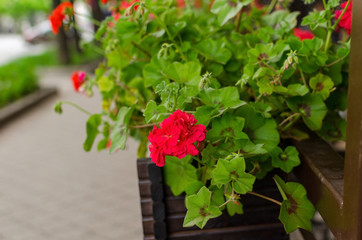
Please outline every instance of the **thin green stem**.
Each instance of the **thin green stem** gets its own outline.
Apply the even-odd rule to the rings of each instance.
[[[299,113],[295,113],[291,115],[282,121],[278,126],[278,128],[279,128],[289,121],[293,119],[295,117],[301,114]]]
[[[327,35],[327,39],[326,37],[324,52],[327,52],[328,48],[329,48],[329,44],[331,40],[332,33],[334,30],[335,29],[331,30],[333,29],[329,29]]]
[[[79,12],[75,12],[73,13],[81,17],[84,17],[91,21],[94,25],[99,26],[101,26],[101,22],[95,19],[88,15],[77,13]]]
[[[246,193],[259,197],[274,203],[279,205],[280,207],[282,204],[282,203],[274,199],[263,195],[258,193],[249,191],[249,192]]]
[[[308,88],[308,85],[307,85],[305,77],[303,72],[300,68],[299,66],[298,69],[301,75],[302,80],[305,86]]]
[[[242,16],[241,11],[242,10],[240,10],[237,15],[237,21],[235,29],[236,32],[238,32],[240,27],[241,19],[241,14]]]
[[[328,50],[331,39],[332,32],[334,31],[340,21],[347,10],[348,7],[351,1],[352,0],[348,0],[347,3],[338,19],[336,21],[331,28],[329,28],[325,44],[325,48],[324,51],[327,52],[327,50]]]
[[[338,59],[333,62],[326,65],[325,66],[325,67],[329,67],[334,65],[345,59],[348,55],[349,57],[349,53],[347,54],[341,58]]]
[[[272,0],[272,1],[269,5],[267,9],[266,14],[267,14],[271,13],[278,1],[279,0]]]
[[[136,43],[133,41],[131,41],[131,44],[134,46],[147,56],[151,59],[152,57],[152,55],[147,51],[140,46]]]
[[[76,108],[86,114],[90,116],[94,115],[83,108],[76,104],[72,102],[65,100],[66,101],[62,101],[62,103],[70,105]]]
[[[161,123],[153,123],[149,124],[139,125],[133,126],[129,126],[129,128],[137,129],[141,128],[145,128],[159,125]]]
[[[301,114],[297,115],[296,114],[296,118],[295,116],[294,119],[288,123],[285,127],[281,129],[282,132],[285,131],[291,127],[301,116]]]
[[[348,7],[351,1],[352,0],[348,0],[348,1],[340,16],[339,17],[332,27],[333,31],[334,30],[340,21],[347,10]]]

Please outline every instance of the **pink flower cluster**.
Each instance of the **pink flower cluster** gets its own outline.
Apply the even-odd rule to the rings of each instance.
[[[338,25],[346,30],[349,35],[351,33],[352,15],[352,0],[351,1],[346,10],[346,11],[339,22]],[[342,3],[340,7],[341,7],[341,10],[339,10],[335,11],[335,19],[338,19],[342,13],[347,4],[347,0],[346,2]]]
[[[207,131],[205,126],[201,124],[195,125],[197,121],[194,116],[180,110],[178,110],[172,114],[160,124],[160,128],[154,127],[148,138],[151,144],[149,147],[151,159],[157,166],[161,167],[165,165],[165,156],[174,156],[179,158],[183,158],[189,154],[193,156],[197,155],[199,151],[193,143],[202,141],[205,139]]]

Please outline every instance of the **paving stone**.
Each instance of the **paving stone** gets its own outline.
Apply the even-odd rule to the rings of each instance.
[[[57,86],[59,94],[38,105],[0,128],[0,240],[132,240],[142,240],[142,227],[138,188],[136,165],[137,143],[131,139],[126,151],[111,155],[106,152],[98,152],[94,150],[88,153],[83,151],[82,146],[85,136],[85,123],[88,117],[70,106],[64,104],[62,116],[57,116],[52,110],[54,104],[59,100],[70,100],[95,113],[100,111],[100,98],[96,96],[91,98],[73,91],[69,77],[75,68],[53,68],[39,72],[42,76],[42,85],[47,86]]]

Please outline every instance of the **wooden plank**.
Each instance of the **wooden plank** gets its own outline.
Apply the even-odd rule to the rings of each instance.
[[[345,159],[344,200],[344,216],[343,220],[344,224],[343,229],[337,236],[337,238],[345,240],[350,239],[362,239],[362,144],[362,96],[361,92],[362,90],[362,50],[361,46],[362,38],[362,1],[358,1],[353,1],[351,47],[349,75],[348,104],[347,129],[346,154]]]
[[[294,172],[302,184],[306,187],[309,199],[311,200],[318,210],[331,230],[336,235],[338,235],[343,227],[341,222],[343,211],[343,167],[344,161],[341,156],[334,151],[332,147],[323,140],[312,133],[310,133],[310,138],[303,141],[292,141],[300,153],[302,163]]]
[[[219,240],[233,240],[237,239],[248,240],[285,240],[290,238],[286,235],[282,224],[278,223],[274,223],[272,224],[257,225],[247,226],[243,226],[223,228],[213,229],[193,230],[174,233],[169,234],[168,240]]]
[[[233,216],[229,216],[227,212],[224,212],[220,217],[216,218],[210,219],[204,228],[205,229],[213,229],[226,227],[243,226],[250,226],[262,224],[273,223],[280,223],[278,217],[280,209],[278,206],[273,206],[271,207],[264,207],[249,209],[245,209],[242,215],[237,214]],[[183,225],[185,214],[173,214],[167,216],[167,225],[169,233],[187,231],[191,229],[195,230],[200,229],[195,226],[187,228],[184,228]]]

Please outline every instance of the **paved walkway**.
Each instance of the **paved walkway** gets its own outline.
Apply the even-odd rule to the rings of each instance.
[[[65,105],[61,116],[55,114],[52,110],[54,104],[60,99],[74,101],[92,112],[97,112],[100,108],[100,100],[96,97],[90,99],[73,91],[69,78],[73,69],[65,68],[53,68],[41,72],[43,86],[57,86],[59,90],[58,96],[49,99],[4,126],[0,126],[0,240],[142,240],[142,229],[136,167],[136,146],[135,142],[129,142],[127,150],[110,156],[108,152],[98,152],[94,150],[89,153],[83,151],[82,146],[85,136],[85,126],[86,116],[70,106]]]

